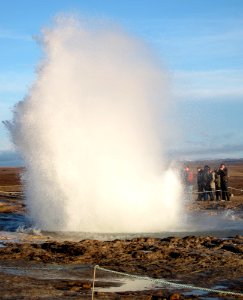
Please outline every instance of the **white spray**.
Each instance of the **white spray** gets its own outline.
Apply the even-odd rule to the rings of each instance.
[[[26,98],[17,105],[11,127],[12,138],[26,164],[26,172],[24,178],[27,207],[30,215],[36,225],[45,230],[92,232],[153,232],[165,230],[178,223],[180,186],[177,176],[171,169],[166,171],[162,156],[161,137],[156,129],[158,125],[158,118],[163,117],[169,103],[167,97],[165,77],[158,65],[144,45],[136,39],[130,37],[119,29],[99,24],[91,26],[70,18],[58,18],[54,27],[43,32],[44,58],[37,74],[37,79]]]

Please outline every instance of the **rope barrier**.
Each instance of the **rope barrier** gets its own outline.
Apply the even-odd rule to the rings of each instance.
[[[239,189],[231,187],[228,187],[229,189],[238,190],[238,191],[243,192],[243,189]]]
[[[228,191],[224,191],[222,190],[219,189],[215,190],[210,190],[212,191],[208,190],[200,192],[193,190],[195,191],[187,192],[183,192],[186,194],[198,194],[209,193],[222,192],[226,192]],[[231,189],[236,190],[242,192],[243,192],[243,189],[239,189],[231,187],[228,187],[228,189]]]
[[[0,191],[0,193],[13,195],[14,194],[22,194],[22,192],[15,192],[7,191],[9,192],[5,191]]]
[[[22,270],[26,271],[37,270],[63,270],[63,266],[59,266],[51,267],[53,266],[43,267],[24,267],[26,268],[13,266],[11,268],[11,266],[9,267],[5,266],[1,266],[1,270],[12,270],[10,269],[18,270]]]
[[[145,280],[149,280],[155,283],[173,287],[178,288],[190,289],[195,290],[199,290],[209,292],[224,294],[226,295],[239,296],[243,297],[243,293],[234,292],[230,291],[226,291],[213,289],[201,287],[194,286],[192,285],[182,284],[176,283],[162,279],[158,279],[152,278],[145,276],[140,276],[127,273],[120,272],[104,268],[99,266],[100,265],[95,265],[94,268],[94,273],[92,289],[92,300],[94,300],[94,293],[96,274],[96,270],[98,269],[107,272],[119,275],[126,276],[131,278]]]
[[[2,185],[0,186],[1,188],[4,187],[4,188],[11,187],[11,188],[14,187],[22,187],[22,185],[20,184],[15,185],[17,184],[13,185]]]
[[[223,191],[219,189],[217,190],[208,190],[200,192],[196,191],[186,192],[183,193],[189,194],[193,193],[194,194],[198,194],[209,193],[213,192],[211,193],[218,192],[225,192]],[[3,193],[1,194],[15,195],[19,195],[24,193],[22,192],[14,191],[16,192],[7,191],[9,192],[5,191],[1,191],[0,189],[0,194]],[[228,187],[228,189],[231,189],[236,190],[242,192],[243,192],[243,188],[237,189],[239,188]],[[228,191],[224,191],[226,192]]]
[[[218,192],[222,192],[222,190],[210,190],[212,191],[207,191],[197,192],[199,191],[185,192],[187,193],[200,194],[206,193],[210,193],[213,192],[211,193]]]
[[[201,290],[201,291],[217,293],[228,295],[237,296],[243,297],[243,293],[213,289],[195,286],[187,284],[182,284],[173,282],[163,279],[157,279],[146,276],[141,276],[127,273],[123,272],[116,271],[101,267],[99,265],[95,265],[94,268],[93,274],[92,293],[92,300],[94,300],[95,281],[96,279],[96,270],[98,269],[103,271],[106,272],[118,275],[120,275],[140,280],[148,280],[153,282],[157,284],[161,284],[165,286],[170,286],[176,288],[182,289]],[[20,267],[13,267],[1,266],[1,270],[8,269],[20,269],[24,271],[31,270],[63,270],[63,266],[58,266],[38,267],[24,268],[24,269]]]

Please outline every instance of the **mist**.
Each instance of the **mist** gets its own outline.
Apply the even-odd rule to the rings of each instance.
[[[172,103],[168,96],[167,73],[161,68],[161,64],[150,49],[139,39],[126,33],[117,25],[93,20],[89,22],[75,18],[62,16],[56,18],[53,26],[43,29],[42,34],[38,41],[43,52],[43,56],[37,68],[36,79],[25,98],[16,105],[10,129],[15,146],[25,162],[26,170],[22,178],[24,185],[27,210],[33,224],[44,230],[56,231],[103,232],[153,232],[162,231],[178,225],[180,212],[181,187],[176,171],[168,167],[165,157],[167,146],[168,125],[165,119]]]

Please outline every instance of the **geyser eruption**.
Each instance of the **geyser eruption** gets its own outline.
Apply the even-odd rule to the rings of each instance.
[[[161,158],[164,149],[161,144],[161,137],[156,129],[169,103],[166,93],[166,80],[156,61],[141,42],[125,34],[121,30],[98,24],[90,26],[78,20],[61,18],[57,20],[52,28],[43,31],[44,58],[37,72],[37,78],[26,97],[16,107],[11,128],[13,140],[25,162],[26,170],[24,176],[26,199],[28,211],[34,223],[42,229],[55,231],[110,232],[153,232],[167,229],[178,224],[180,184],[176,175],[172,170],[165,170],[165,164]]]

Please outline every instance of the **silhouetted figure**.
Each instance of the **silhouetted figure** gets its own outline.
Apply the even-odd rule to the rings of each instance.
[[[189,166],[187,166],[182,170],[181,175],[184,188],[185,199],[190,201],[192,200],[193,184],[193,174],[190,169]]]
[[[221,184],[220,174],[219,170],[215,169],[215,191],[216,201],[218,201],[222,199],[222,195]]]
[[[215,200],[212,192],[211,183],[212,179],[212,175],[210,171],[210,169],[208,165],[205,165],[203,171],[203,178],[202,182],[203,184],[203,197],[204,201],[208,200],[208,196],[209,196],[211,201]]]
[[[216,188],[215,177],[216,175],[215,170],[210,170],[211,176],[211,178],[210,185],[213,196],[213,201],[214,199],[214,197]]]
[[[225,165],[225,164],[222,163],[220,166],[219,171],[220,180],[222,195],[222,200],[225,200],[230,201],[230,195],[228,191],[228,170]]]
[[[202,200],[203,192],[203,171],[201,167],[198,167],[197,170],[197,181],[198,191],[198,195],[197,200],[200,201]]]

